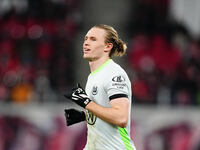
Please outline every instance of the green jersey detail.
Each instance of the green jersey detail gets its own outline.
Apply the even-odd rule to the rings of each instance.
[[[128,132],[127,132],[126,128],[124,128],[118,127],[119,132],[122,140],[125,145],[126,150],[133,150],[133,147],[131,146],[130,139],[128,136]]]
[[[93,75],[100,71],[101,70],[108,64],[113,60],[111,59],[108,60],[94,71],[90,73],[92,74],[90,75]]]

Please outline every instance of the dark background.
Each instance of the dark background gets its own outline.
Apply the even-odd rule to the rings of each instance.
[[[132,83],[133,100],[132,127],[133,131],[132,137],[139,150],[199,150],[200,132],[199,108],[200,102],[200,10],[200,2],[196,0],[112,0],[108,1],[103,0],[0,0],[0,150],[79,150],[85,145],[86,133],[85,123],[66,128],[63,113],[63,108],[78,107],[64,99],[63,94],[71,89],[78,82],[85,86],[87,76],[90,72],[87,61],[82,58],[82,44],[84,36],[90,28],[96,24],[107,24],[113,26],[118,32],[122,40],[126,42],[128,47],[126,55],[121,58],[113,58],[127,71]]]

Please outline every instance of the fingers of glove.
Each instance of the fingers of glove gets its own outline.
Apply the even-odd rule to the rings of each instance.
[[[66,120],[70,119],[71,115],[70,116],[70,111],[65,109],[65,114]]]
[[[68,127],[71,123],[71,120],[68,116],[67,118],[68,114],[65,114],[66,122],[66,123]]]
[[[80,119],[75,118],[71,117],[73,118],[67,118],[66,116],[66,122],[67,126],[68,126],[78,123],[82,121],[85,121]]]
[[[77,83],[77,87],[83,89],[80,84],[81,83]]]
[[[82,122],[80,121],[85,121],[85,113],[82,111],[81,111],[74,109],[65,109],[64,112],[65,110],[65,115],[67,126],[77,123]]]
[[[72,110],[73,109],[64,109],[65,113],[70,113]]]
[[[69,99],[71,99],[71,94],[64,94],[64,98],[65,97]]]
[[[85,94],[86,93],[84,89],[83,89],[79,83],[78,82],[76,87],[72,89],[70,94],[66,94],[66,95],[70,95],[71,97],[72,93],[78,94],[79,93],[84,93]]]
[[[68,119],[71,118],[76,118],[80,116],[81,115],[81,111],[74,109],[65,109],[65,114]]]
[[[74,123],[70,122],[72,121],[66,118],[66,125],[69,126],[73,124]]]
[[[75,123],[73,121],[69,120],[67,120],[67,126],[73,125]]]
[[[73,92],[80,88],[83,89],[80,85],[81,84],[77,83],[76,87],[72,89]]]
[[[77,123],[82,122],[80,120],[76,120],[70,119],[71,120],[67,120],[67,126],[70,126]]]
[[[71,115],[71,110],[69,109],[65,109],[65,114],[66,122],[67,126],[69,126],[73,124],[74,124],[73,121],[73,119]]]
[[[77,83],[77,89],[78,89],[83,93],[85,93],[85,91],[79,83]]]
[[[77,88],[78,87],[74,88],[71,90],[72,91],[65,94],[64,95],[66,98],[71,99],[72,95],[72,93],[75,93],[77,89]]]

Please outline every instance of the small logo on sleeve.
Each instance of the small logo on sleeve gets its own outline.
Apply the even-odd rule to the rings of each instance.
[[[124,82],[125,80],[125,78],[121,76],[116,76],[112,78],[112,81],[115,82]]]
[[[125,78],[122,76],[116,76],[112,78],[112,82],[113,80],[112,86],[117,88],[120,89],[124,89],[126,87]]]

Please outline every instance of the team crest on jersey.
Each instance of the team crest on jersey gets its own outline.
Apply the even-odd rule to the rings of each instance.
[[[92,90],[92,94],[95,95],[97,95],[98,91],[98,90],[97,86],[94,86]]]
[[[95,115],[88,111],[86,111],[86,120],[89,125],[94,125],[96,121],[97,117]]]

